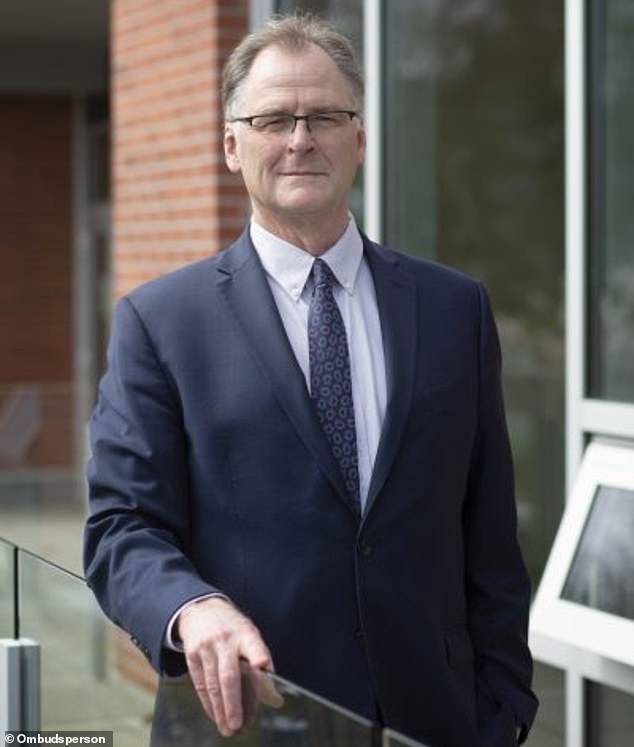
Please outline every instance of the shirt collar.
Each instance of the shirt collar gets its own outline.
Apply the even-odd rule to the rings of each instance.
[[[274,235],[251,219],[250,232],[252,241],[266,273],[274,279],[297,302],[300,298],[310,274],[314,258],[306,251]],[[363,242],[354,218],[350,216],[346,229],[334,245],[320,256],[329,266],[341,286],[351,295],[354,291],[354,286],[363,255]]]

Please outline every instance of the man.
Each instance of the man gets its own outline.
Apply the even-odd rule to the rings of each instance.
[[[240,658],[256,669],[271,669],[361,714],[437,747],[509,747],[525,737],[536,710],[526,632],[529,586],[517,544],[511,460],[501,398],[498,339],[482,285],[451,270],[379,247],[360,233],[348,211],[347,197],[365,150],[362,78],[349,41],[321,21],[301,16],[278,20],[243,39],[226,66],[223,82],[226,163],[232,172],[241,173],[252,202],[252,221],[236,243],[220,254],[139,288],[120,303],[114,322],[109,361],[92,424],[91,511],[86,534],[86,575],[106,614],[127,630],[158,671],[176,676],[188,669],[205,710],[226,737],[241,727]]]

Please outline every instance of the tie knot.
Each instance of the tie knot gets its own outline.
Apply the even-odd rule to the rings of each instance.
[[[315,285],[316,286],[325,284],[331,286],[332,286],[336,283],[336,279],[329,265],[323,259],[316,258],[313,263],[312,269],[312,273]]]

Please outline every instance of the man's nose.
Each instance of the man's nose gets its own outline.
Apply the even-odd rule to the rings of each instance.
[[[313,137],[309,128],[307,120],[304,119],[300,120],[296,120],[294,126],[289,135],[289,149],[294,150],[307,150],[312,148],[314,144]]]

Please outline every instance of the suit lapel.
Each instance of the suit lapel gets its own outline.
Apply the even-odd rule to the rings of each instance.
[[[301,438],[313,454],[320,468],[349,508],[355,510],[346,490],[339,467],[322,431],[306,386],[305,379],[288,339],[262,266],[246,229],[239,240],[220,255],[217,265],[220,292],[253,350],[264,375],[270,382],[276,397]]]
[[[409,412],[413,389],[417,349],[416,344],[416,288],[412,277],[399,268],[398,256],[390,254],[371,242],[364,235],[364,249],[373,277],[382,332],[386,370],[387,398],[386,414],[372,474],[364,518],[368,514],[386,479],[397,453]]]

